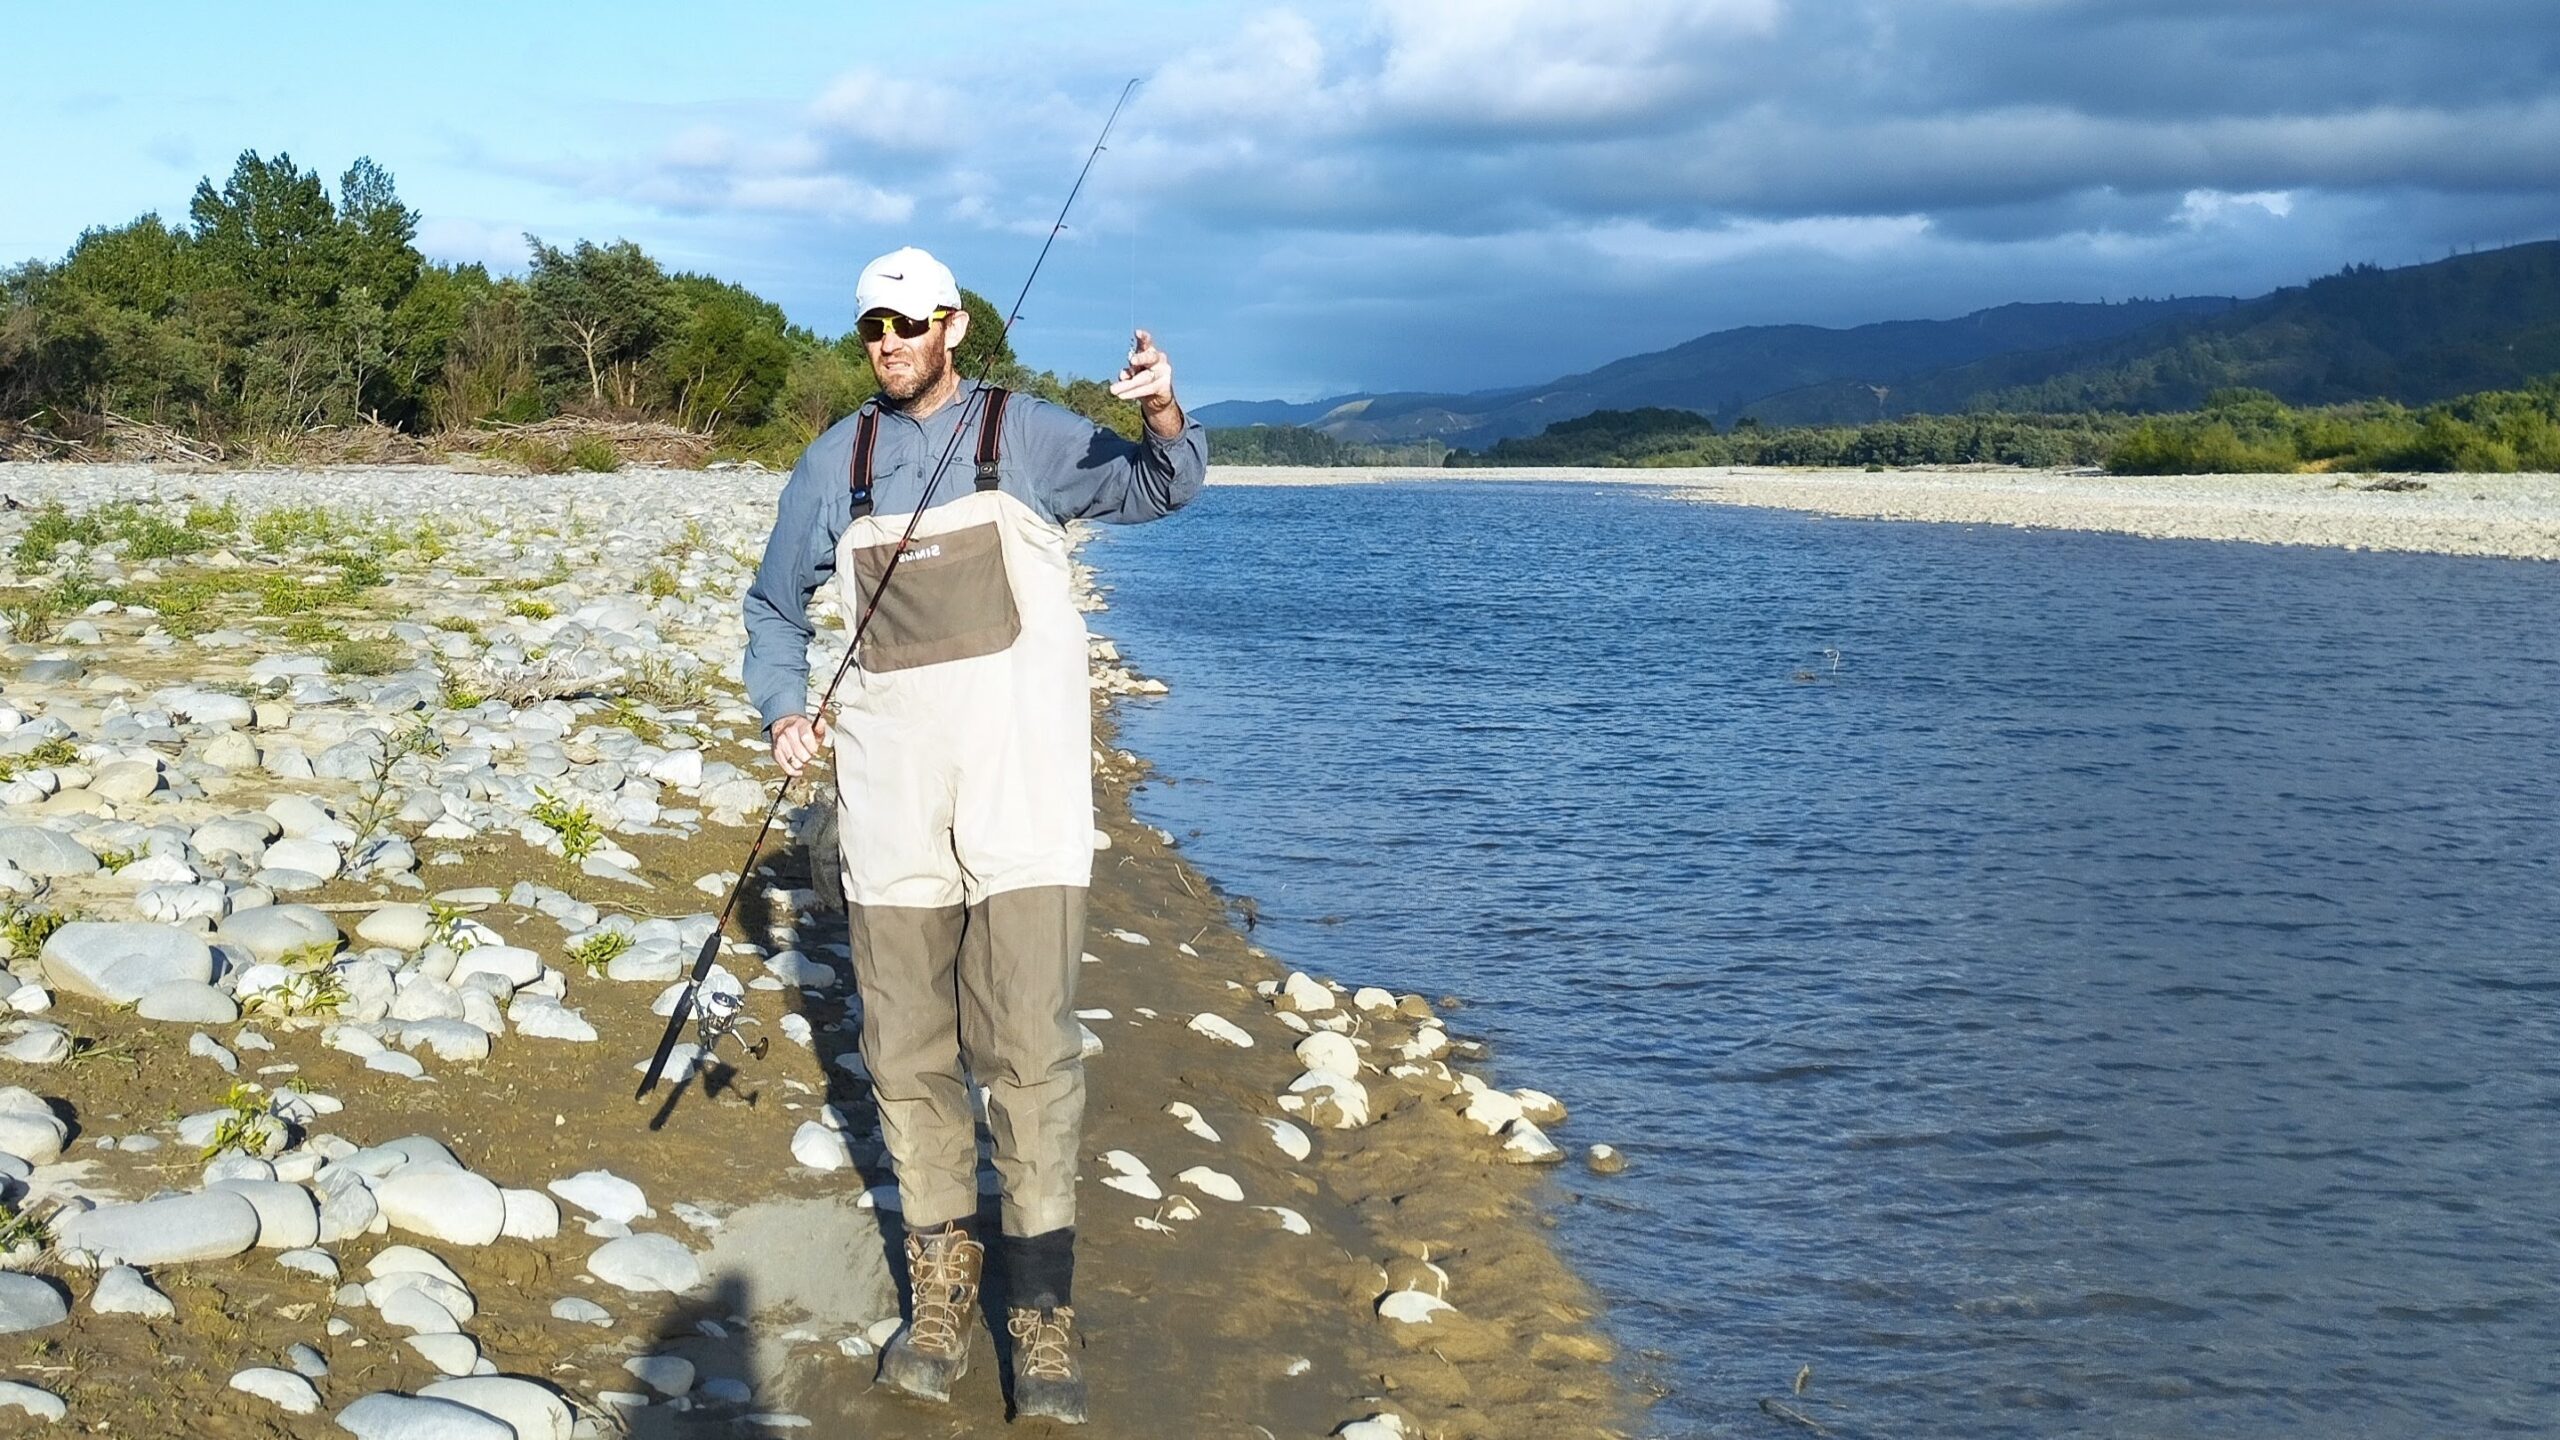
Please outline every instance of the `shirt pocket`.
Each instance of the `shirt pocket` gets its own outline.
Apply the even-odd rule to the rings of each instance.
[[[860,660],[864,669],[878,674],[991,655],[1009,648],[1021,632],[1021,621],[1005,563],[1000,527],[987,522],[913,541],[882,595],[864,638]],[[854,549],[853,556],[861,603],[869,602],[898,547],[893,543]]]

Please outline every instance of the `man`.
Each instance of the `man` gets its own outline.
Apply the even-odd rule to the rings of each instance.
[[[746,603],[746,682],[781,768],[794,776],[830,747],[837,767],[844,879],[862,1014],[860,1041],[900,1190],[911,1293],[909,1321],[883,1351],[882,1377],[914,1395],[942,1401],[967,1368],[986,1249],[976,1236],[977,1152],[967,1077],[984,1084],[1001,1200],[1000,1270],[1007,1290],[1017,1413],[1082,1423],[1087,1405],[1072,1306],[1074,1192],[1083,1105],[1080,1035],[1072,1000],[1093,850],[1086,628],[1071,599],[1066,521],[1147,522],[1188,503],[1205,481],[1206,440],[1175,399],[1171,363],[1142,329],[1111,393],[1140,405],[1144,438],[1129,442],[1061,408],[961,381],[953,361],[970,321],[951,271],[911,247],[873,260],[856,282],[859,332],[881,393],[808,447],[781,494],[776,525]],[[876,613],[831,715],[807,716],[807,600],[829,582],[848,628],[878,596]],[[884,591],[880,584],[911,518],[917,527]],[[931,472],[952,457],[919,518]]]

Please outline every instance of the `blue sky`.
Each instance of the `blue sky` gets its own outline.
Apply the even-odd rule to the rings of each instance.
[[[1193,400],[1527,384],[1731,325],[1944,316],[2007,301],[2262,291],[2360,260],[2408,264],[2461,247],[2560,236],[2560,15],[2548,0],[1412,0],[1080,6],[1021,3],[687,5],[618,3],[422,6],[153,4],[14,7],[0,130],[18,140],[0,177],[0,263],[58,256],[85,226],[183,210],[198,177],[225,174],[239,150],[283,151],[332,179],[360,154],[392,170],[432,257],[521,268],[522,236],[637,240],[668,263],[744,282],[823,332],[850,324],[850,279],[869,255],[909,242],[941,253],[973,288],[1009,300],[1119,85],[1145,82],[1027,308],[1016,346],[1034,364],[1087,375],[1114,368],[1132,317],[1158,330]]]

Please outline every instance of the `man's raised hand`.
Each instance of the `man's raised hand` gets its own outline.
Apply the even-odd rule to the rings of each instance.
[[[1137,401],[1150,430],[1167,439],[1180,434],[1183,427],[1182,413],[1174,395],[1174,372],[1170,358],[1157,348],[1149,331],[1140,328],[1133,334],[1133,345],[1123,369],[1109,390],[1116,398]]]

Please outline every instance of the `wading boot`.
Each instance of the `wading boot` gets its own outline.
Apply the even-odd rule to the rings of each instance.
[[[894,1336],[884,1351],[880,1377],[911,1395],[934,1401],[948,1401],[952,1384],[966,1374],[985,1254],[983,1246],[957,1227],[922,1233],[909,1232],[905,1242],[912,1299],[909,1323]]]
[[[1084,1424],[1087,1419],[1087,1389],[1078,1355],[1082,1342],[1073,1332],[1074,1312],[1070,1306],[1035,1309],[1015,1308],[1008,1310],[1008,1330],[1014,1342],[1012,1354],[1013,1392],[1017,1418],[1039,1417],[1070,1424]]]

